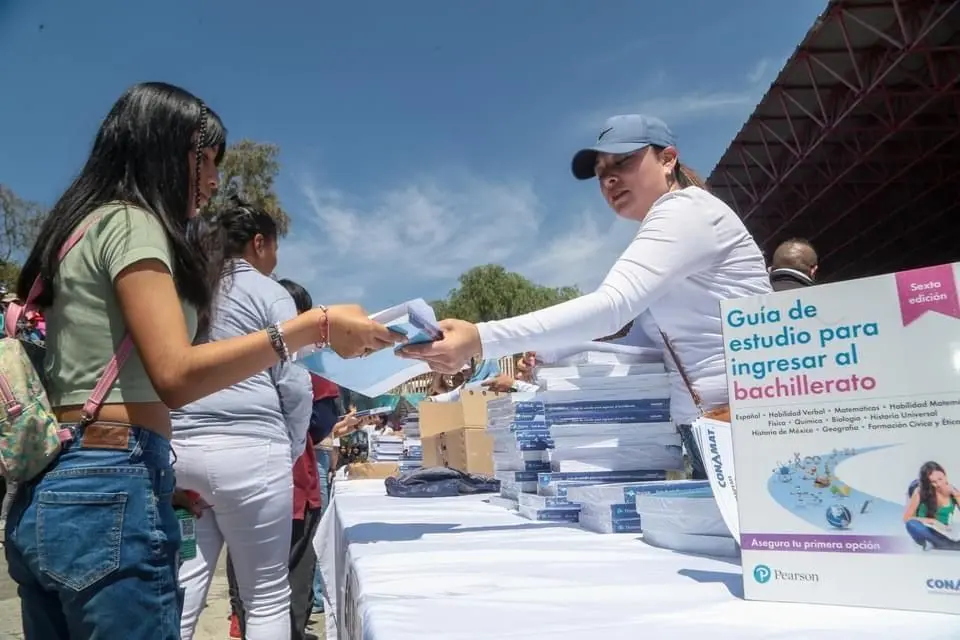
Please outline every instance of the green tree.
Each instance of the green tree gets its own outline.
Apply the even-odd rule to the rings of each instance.
[[[500,265],[486,265],[473,268],[460,276],[459,286],[451,291],[446,299],[435,301],[431,303],[439,319],[450,317],[476,322],[497,320],[538,310],[580,296],[578,287],[553,288],[537,285],[519,274],[508,271]]]
[[[206,208],[206,213],[221,206],[232,195],[238,195],[245,200],[263,209],[276,220],[280,235],[286,235],[289,229],[290,221],[289,215],[282,207],[274,188],[274,183],[280,169],[279,156],[280,150],[278,145],[243,139],[228,147],[220,167],[221,181],[219,189]]]
[[[40,205],[20,198],[9,188],[0,183],[0,283],[11,289],[15,287],[20,270],[20,263],[35,242],[44,218],[44,211]]]

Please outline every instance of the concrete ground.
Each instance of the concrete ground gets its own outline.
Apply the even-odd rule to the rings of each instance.
[[[228,639],[229,621],[229,597],[224,554],[219,564],[208,598],[208,605],[201,617],[194,640],[224,640]],[[0,552],[0,640],[22,640],[23,636],[20,621],[20,608],[15,585],[8,576],[2,554]],[[325,637],[324,630],[323,615],[312,618],[310,629],[321,640]]]

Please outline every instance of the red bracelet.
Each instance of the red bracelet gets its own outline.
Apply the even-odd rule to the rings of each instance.
[[[324,348],[329,346],[330,330],[329,314],[327,307],[320,305],[316,305],[323,313],[323,317],[320,323],[320,339],[316,344],[317,348]]]

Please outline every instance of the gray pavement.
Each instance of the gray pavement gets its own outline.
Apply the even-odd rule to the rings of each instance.
[[[225,553],[221,560],[209,593],[207,607],[201,617],[194,640],[224,640],[228,639],[229,621],[229,595],[225,567]],[[0,640],[22,640],[23,636],[20,621],[20,608],[15,585],[8,576],[2,553],[0,553]],[[323,615],[313,617],[310,631],[323,640],[324,634]]]

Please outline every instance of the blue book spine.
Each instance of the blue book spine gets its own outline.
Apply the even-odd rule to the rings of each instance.
[[[669,398],[656,399],[614,400],[549,403],[544,403],[544,413],[548,416],[555,413],[578,412],[586,412],[590,413],[597,412],[644,411],[662,411],[669,410],[670,404]]]
[[[580,480],[610,483],[640,481],[641,480],[654,481],[666,479],[666,471],[654,470],[639,470],[635,471],[618,471],[612,472],[608,471],[596,472],[562,472],[540,473],[538,479],[539,486],[547,485],[552,482],[570,480]]]

